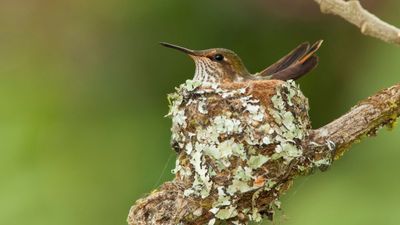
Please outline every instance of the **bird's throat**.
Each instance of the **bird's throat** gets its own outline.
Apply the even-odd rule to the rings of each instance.
[[[206,60],[195,60],[196,68],[194,76],[194,80],[202,82],[215,83],[216,83],[220,82],[222,78],[221,74],[221,70],[220,70],[212,65],[212,63]]]

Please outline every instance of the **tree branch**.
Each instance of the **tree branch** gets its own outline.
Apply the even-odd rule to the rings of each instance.
[[[370,97],[364,100],[352,108],[349,112],[330,123],[318,129],[312,131],[308,143],[310,149],[314,149],[315,143],[319,143],[318,146],[324,148],[322,151],[327,151],[329,147],[336,149],[333,152],[333,158],[338,159],[350,146],[350,145],[358,141],[364,136],[375,136],[378,129],[386,125],[392,127],[400,112],[400,84],[397,84],[389,88],[385,89]]]
[[[386,42],[395,44],[400,45],[400,29],[383,21],[376,16],[369,12],[363,8],[358,0],[351,0],[347,1],[341,0],[313,0],[320,5],[320,8],[323,13],[337,15],[349,22],[360,28],[361,33],[380,39]]]

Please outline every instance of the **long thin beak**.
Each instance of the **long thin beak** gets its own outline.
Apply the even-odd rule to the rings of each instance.
[[[185,53],[189,55],[196,56],[200,56],[198,52],[198,51],[193,50],[189,49],[183,47],[168,43],[164,42],[160,42],[161,45],[166,47],[178,50]]]

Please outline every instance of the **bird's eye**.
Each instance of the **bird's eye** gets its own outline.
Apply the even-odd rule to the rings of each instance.
[[[224,58],[224,56],[220,54],[216,54],[215,56],[214,54],[214,60],[217,61],[222,61]]]

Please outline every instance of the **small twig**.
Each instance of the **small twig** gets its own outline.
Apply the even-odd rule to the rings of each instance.
[[[341,0],[313,0],[320,5],[321,10],[323,13],[337,15],[343,18],[347,21],[351,23],[360,28],[361,33],[380,39],[386,42],[395,44],[400,45],[400,29],[383,21],[373,14],[363,8],[358,0],[351,0],[347,1]]]

